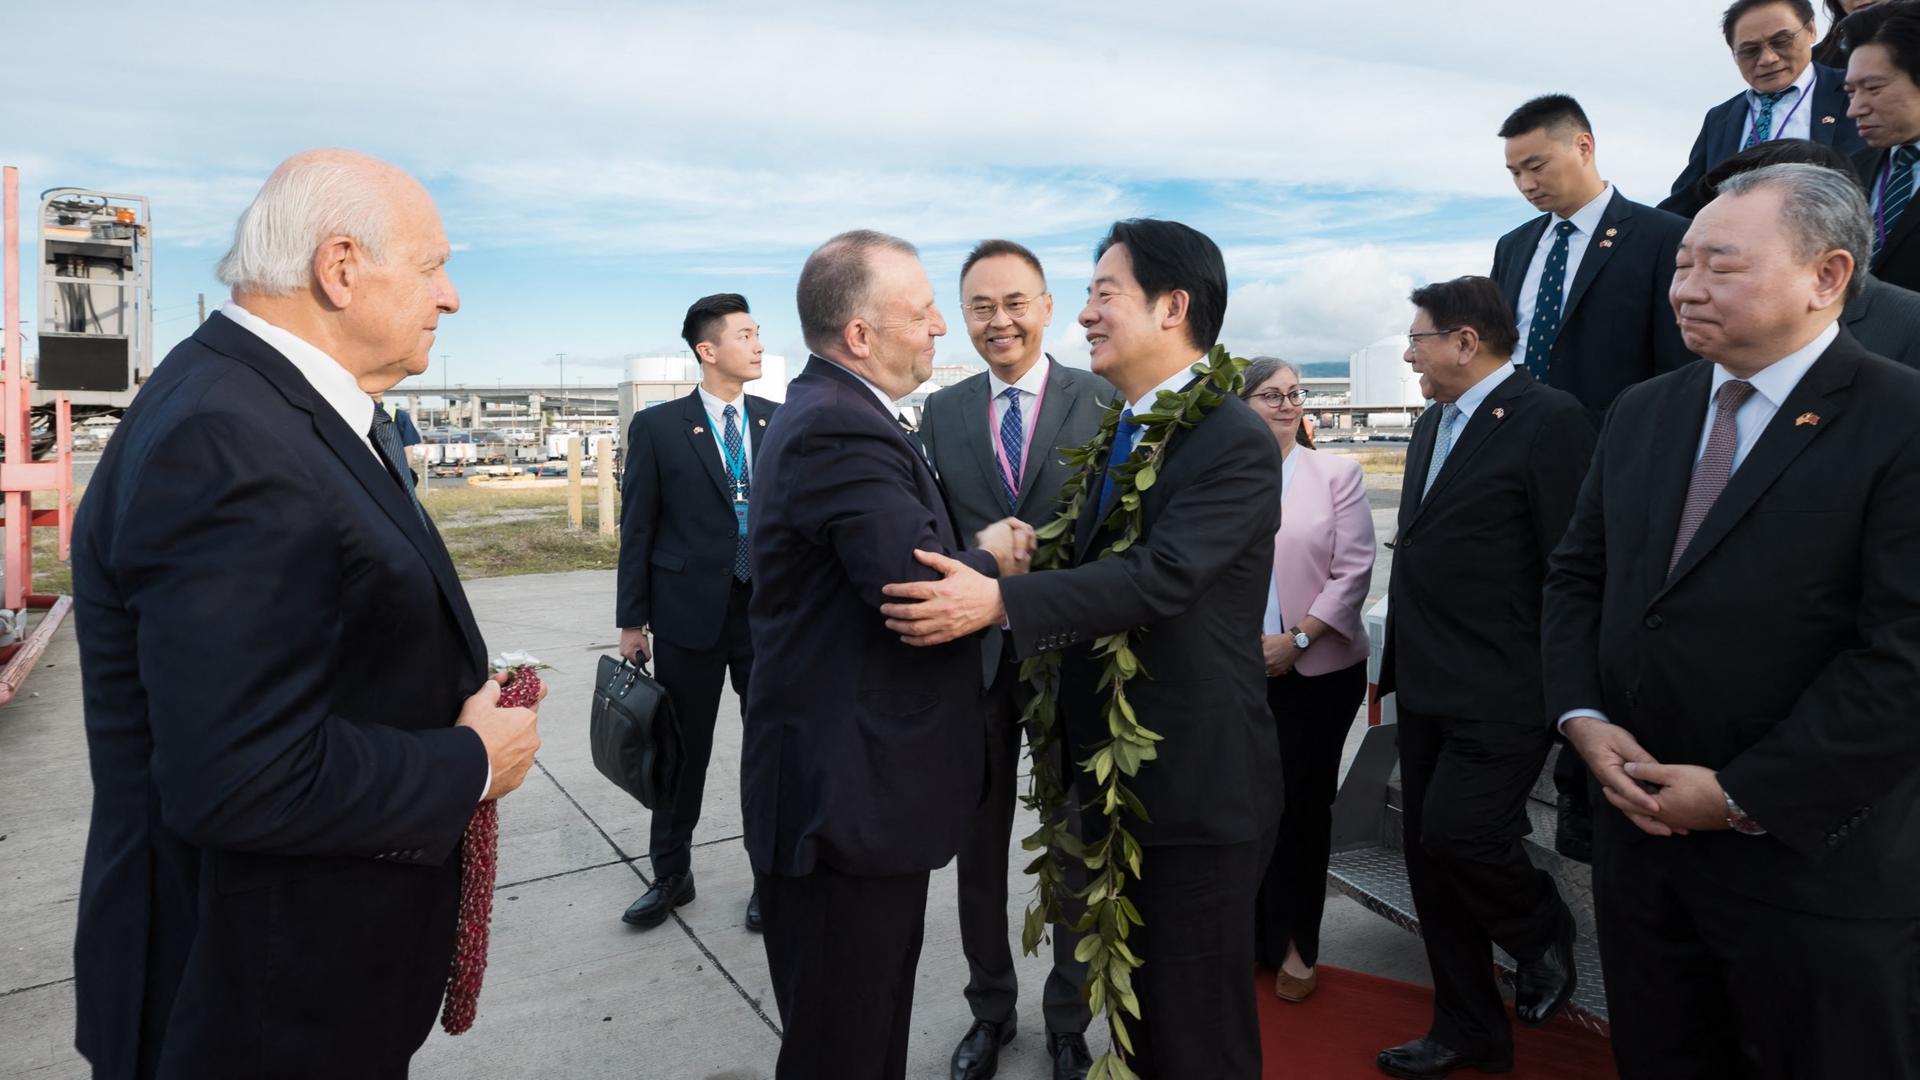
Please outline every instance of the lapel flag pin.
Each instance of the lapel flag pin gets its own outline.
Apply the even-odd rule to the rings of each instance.
[[[705,429],[703,427],[696,425],[693,429],[693,434],[698,435],[703,434]]]
[[[1502,408],[1497,407],[1492,410],[1492,415],[1496,420],[1503,419],[1507,412]]]
[[[1795,426],[1810,425],[1818,426],[1820,418],[1816,413],[1808,412],[1800,415],[1795,421]]]
[[[1827,115],[1822,117],[1821,122],[1823,124],[1835,124],[1837,119],[1832,115]]]
[[[1613,241],[1609,239],[1604,239],[1599,242],[1599,247],[1604,248],[1609,248],[1613,245]]]
[[[1618,232],[1618,228],[1609,228],[1605,234],[1608,237],[1612,237],[1616,236]]]

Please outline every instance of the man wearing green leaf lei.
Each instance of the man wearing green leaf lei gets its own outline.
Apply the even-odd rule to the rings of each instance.
[[[1090,869],[1080,926],[1090,1005],[1108,1019],[1112,1045],[1089,1072],[1090,1080],[1256,1078],[1261,1074],[1253,947],[1253,904],[1282,804],[1281,772],[1258,646],[1280,513],[1281,462],[1268,429],[1235,394],[1244,364],[1216,345],[1228,295],[1223,258],[1211,239],[1179,223],[1138,219],[1116,223],[1100,244],[1087,306],[1081,314],[1095,371],[1116,385],[1128,407],[1108,414],[1095,441],[1066,455],[1078,472],[1063,492],[1064,512],[1041,530],[1031,575],[995,581],[931,552],[918,556],[943,574],[940,581],[889,585],[888,624],[912,644],[936,644],[1000,624],[1038,693],[1032,706],[1034,781],[1028,800],[1043,824],[1027,842],[1038,884],[1026,928],[1028,950],[1070,907],[1061,860],[1078,857]],[[1065,784],[1052,763],[1063,743],[1078,769],[1085,836],[1062,828]]]

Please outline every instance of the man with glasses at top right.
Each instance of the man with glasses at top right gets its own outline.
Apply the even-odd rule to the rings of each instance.
[[[1877,279],[1909,289],[1920,290],[1920,237],[1915,234],[1920,215],[1911,209],[1916,189],[1916,163],[1920,158],[1920,19],[1920,3],[1891,3],[1864,10],[1847,19],[1844,32],[1851,51],[1845,84],[1851,99],[1849,116],[1857,122],[1867,147],[1853,156],[1868,191],[1874,227],[1869,268]]]
[[[1659,208],[1691,218],[1702,207],[1695,187],[1708,170],[1743,149],[1775,139],[1808,139],[1852,155],[1864,147],[1842,88],[1847,73],[1812,62],[1817,37],[1811,0],[1735,0],[1722,15],[1722,31],[1748,89],[1708,111],[1686,167]]]

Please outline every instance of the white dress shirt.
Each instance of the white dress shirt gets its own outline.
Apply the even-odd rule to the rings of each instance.
[[[1791,86],[1797,93],[1790,93],[1776,101],[1771,120],[1772,130],[1768,141],[1783,139],[1811,139],[1812,107],[1808,99],[1813,91],[1816,75],[1816,64],[1810,62]],[[1750,88],[1746,92],[1748,110],[1739,145],[1745,146],[1754,129],[1761,103],[1759,94]]]
[[[1150,411],[1153,403],[1161,390],[1178,393],[1197,377],[1190,371],[1194,365],[1204,362],[1206,356],[1202,355],[1191,364],[1181,368],[1162,383],[1152,388],[1139,398],[1129,402],[1127,408],[1131,412],[1137,414]]]
[[[1277,591],[1277,571],[1270,577],[1263,631],[1267,636],[1285,632]],[[1298,452],[1288,453],[1283,461],[1280,496],[1283,501],[1298,464],[1299,458]]]
[[[1565,314],[1565,297],[1575,280],[1586,251],[1615,193],[1609,182],[1600,194],[1568,218],[1553,215],[1539,241],[1522,284],[1517,303],[1517,327],[1521,345],[1512,358],[1514,364],[1524,366],[1526,344],[1534,317],[1538,291],[1549,255],[1558,237],[1558,225],[1563,221],[1571,221],[1576,229],[1568,238],[1567,263],[1562,283],[1561,314]]]
[[[220,309],[221,314],[258,337],[285,357],[300,373],[315,391],[359,437],[385,470],[385,459],[370,438],[375,404],[370,395],[360,389],[356,377],[325,352],[291,332],[268,322],[229,300]]]
[[[1475,410],[1484,402],[1494,389],[1511,376],[1516,369],[1512,364],[1502,365],[1468,389],[1453,403],[1458,409],[1458,414],[1454,417],[1450,445],[1457,445],[1458,438],[1470,421]],[[1441,423],[1446,423],[1444,410]],[[1440,433],[1436,432],[1436,446]]]
[[[741,434],[743,459],[742,467],[750,473],[752,436],[748,424],[744,389],[734,400],[724,400],[711,393],[703,385],[697,388],[697,392],[713,426],[716,452],[720,456],[723,468],[731,480],[732,464],[728,461],[724,447],[724,434],[725,426],[724,409],[730,405],[736,409],[736,424]]]
[[[1839,335],[1838,321],[1828,326],[1810,343],[1768,366],[1746,381],[1755,388],[1735,413],[1736,448],[1731,471],[1737,471],[1781,406],[1812,366]],[[1715,363],[1703,416],[1702,429],[1693,461],[1697,464],[1709,440],[1716,407],[1715,399],[1721,386],[1738,377]],[[1608,722],[1606,714],[1596,708],[1577,708],[1562,714],[1555,723],[1561,727],[1572,718],[1586,715]]]

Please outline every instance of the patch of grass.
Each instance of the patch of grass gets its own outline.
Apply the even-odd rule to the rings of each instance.
[[[1408,450],[1404,443],[1393,448],[1365,449],[1347,449],[1343,447],[1336,452],[1361,464],[1364,472],[1371,474],[1401,474],[1404,470]]]
[[[433,489],[423,502],[441,532],[461,578],[477,578],[617,567],[618,545],[616,538],[602,538],[598,533],[597,495],[590,484],[583,491],[583,528],[577,532],[567,530],[567,493],[564,487],[517,490],[490,490],[481,485],[451,490]]]

